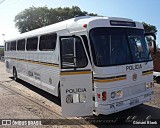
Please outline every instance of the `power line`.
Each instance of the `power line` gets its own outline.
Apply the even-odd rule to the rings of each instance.
[[[6,0],[1,0],[0,3],[0,4],[4,2]]]
[[[9,0],[11,1],[7,0],[9,1],[5,0],[0,0],[0,4],[1,4],[2,2],[6,1],[4,5],[3,3],[3,6],[0,5],[0,6],[0,10],[6,9],[15,5],[16,5],[19,0],[11,0],[13,1]],[[10,11],[9,9],[8,12]]]

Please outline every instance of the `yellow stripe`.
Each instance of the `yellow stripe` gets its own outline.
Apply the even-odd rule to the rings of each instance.
[[[81,71],[77,72],[61,72],[60,75],[73,75],[86,74],[91,74],[93,72],[89,71]]]
[[[17,60],[18,61],[31,63],[38,64],[42,65],[55,67],[59,68],[59,65],[52,64],[43,62],[39,62],[30,60],[25,60],[14,58],[9,58],[12,59]]]
[[[144,77],[144,75],[148,75],[153,74],[153,71],[148,72],[142,74]]]
[[[40,62],[39,64],[49,66],[55,67],[59,67],[59,65],[51,64],[49,64],[45,63],[47,64],[43,63]]]
[[[40,64],[40,62],[31,62],[35,64]]]
[[[108,79],[104,79],[94,80],[96,82],[113,82],[122,80],[126,80],[126,77],[121,77],[119,78]]]

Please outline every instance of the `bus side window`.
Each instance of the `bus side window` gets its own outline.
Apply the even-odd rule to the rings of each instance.
[[[6,43],[4,43],[4,51],[6,51]]]
[[[25,49],[25,39],[21,39],[23,40],[18,40],[17,43],[17,50],[20,51],[24,51]]]
[[[29,38],[27,39],[27,43],[26,47],[27,51],[37,51],[38,39],[38,37],[31,37],[33,38]]]
[[[62,68],[81,68],[86,66],[88,62],[87,63],[87,58],[83,47],[81,39],[78,37],[69,37],[65,38],[61,38],[61,58]]]
[[[57,34],[55,33],[51,33],[53,34],[49,34],[40,36],[40,39],[39,50],[44,51],[51,51],[55,50],[57,38]]]
[[[10,51],[11,47],[11,42],[7,42],[7,51]]]
[[[11,44],[10,50],[13,51],[17,50],[16,49],[16,41],[12,41]]]
[[[3,50],[7,51],[7,41],[5,44],[5,49]]]

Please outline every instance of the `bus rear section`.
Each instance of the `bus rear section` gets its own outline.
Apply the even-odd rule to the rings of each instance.
[[[94,78],[95,100],[95,112],[98,116],[98,114],[108,114],[124,110],[151,100],[153,97],[153,66],[151,57],[149,55],[148,47],[144,37],[144,33],[143,29],[127,28],[107,28],[103,27],[101,28],[95,28],[90,31],[91,46],[94,64],[95,65],[94,70]]]

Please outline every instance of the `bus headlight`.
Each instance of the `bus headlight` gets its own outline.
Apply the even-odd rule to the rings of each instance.
[[[111,94],[111,98],[114,99],[116,96],[116,92],[112,92]]]
[[[66,96],[66,103],[73,103],[73,95],[70,94]]]
[[[111,98],[113,99],[122,98],[123,96],[123,91],[122,90],[119,90],[111,92]]]
[[[152,82],[150,82],[150,88],[154,87],[154,83]]]
[[[119,90],[116,92],[116,96],[119,98],[120,98],[124,95],[123,94],[122,90]]]
[[[150,84],[148,83],[146,83],[146,89],[149,89],[150,88]]]

